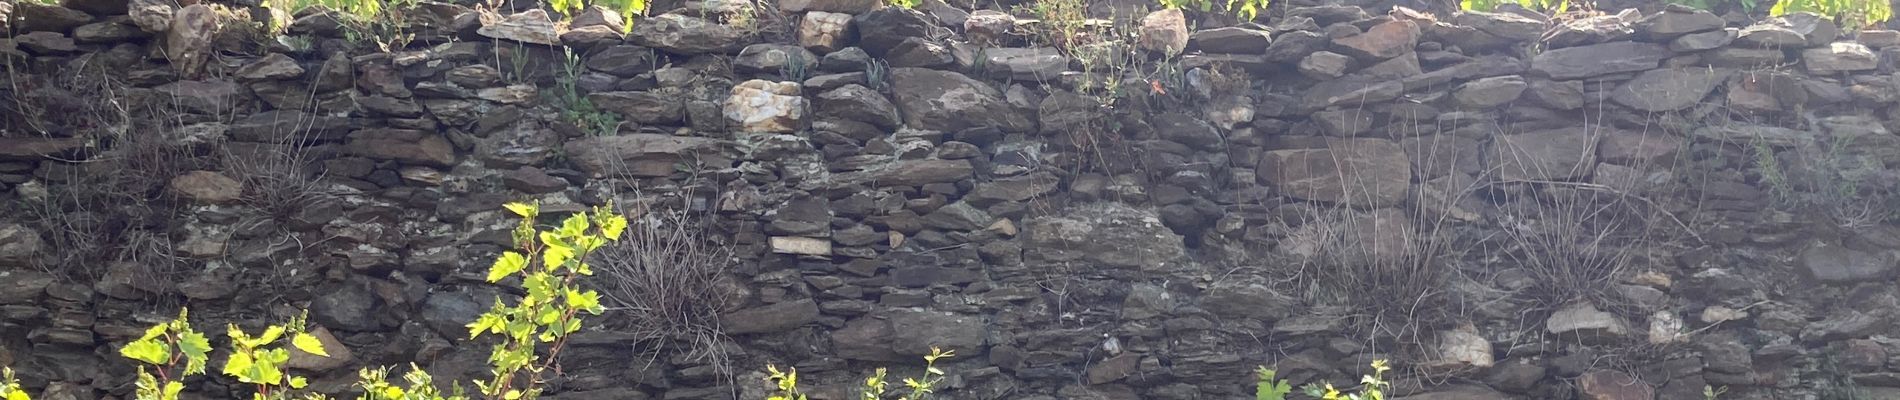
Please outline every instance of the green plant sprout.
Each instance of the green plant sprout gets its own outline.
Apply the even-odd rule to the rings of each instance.
[[[30,397],[20,385],[15,376],[14,371],[10,368],[0,368],[0,400],[31,400]]]
[[[389,383],[387,379],[389,368],[370,369],[366,368],[360,371],[358,385],[365,393],[358,400],[467,400],[462,390],[462,386],[458,384],[454,386],[450,395],[446,396],[442,395],[433,383],[433,378],[424,370],[412,363],[409,371],[402,376],[408,385],[408,389]]]
[[[1270,5],[1270,0],[1226,0],[1225,11],[1233,13],[1235,17],[1242,21],[1251,21],[1258,17],[1259,12],[1266,9]],[[1166,9],[1197,9],[1203,12],[1212,12],[1215,8],[1214,0],[1156,0],[1157,4]]]
[[[323,357],[329,357],[319,340],[305,330],[306,315],[299,315],[285,324],[268,326],[259,336],[250,336],[234,324],[227,326],[227,335],[232,339],[232,354],[228,357],[221,373],[237,378],[241,382],[256,385],[257,391],[253,396],[253,400],[269,400],[290,399],[289,390],[302,389],[307,385],[307,380],[303,377],[286,374],[284,368],[290,357],[288,349],[281,347],[266,347],[284,339],[287,333],[290,345],[304,352]],[[305,398],[322,398],[319,394]]]
[[[1718,388],[1708,385],[1704,385],[1703,394],[1706,400],[1717,400],[1719,396],[1726,393],[1727,387]]]
[[[1810,12],[1833,18],[1841,27],[1854,30],[1868,27],[1892,18],[1891,4],[1885,1],[1863,0],[1780,0],[1769,11],[1771,16],[1781,16],[1789,13]]]
[[[1330,383],[1323,386],[1309,384],[1304,387],[1304,391],[1310,396],[1325,400],[1384,400],[1386,391],[1390,389],[1390,383],[1383,380],[1383,374],[1390,369],[1386,360],[1375,360],[1370,365],[1374,370],[1373,374],[1362,376],[1361,382],[1362,386],[1359,393],[1348,393],[1339,391]]]
[[[611,211],[611,205],[569,216],[555,230],[539,231],[534,223],[540,215],[538,204],[508,203],[505,208],[523,218],[512,234],[517,251],[506,251],[490,268],[486,280],[492,284],[511,277],[520,278],[526,294],[512,306],[498,298],[493,308],[468,325],[471,339],[487,335],[499,335],[503,340],[492,349],[489,361],[494,377],[491,381],[475,383],[487,397],[510,400],[539,398],[543,383],[541,376],[549,370],[559,368],[554,364],[568,337],[582,328],[579,313],[598,315],[604,311],[597,291],[581,288],[576,279],[594,273],[585,261],[588,255],[611,241],[618,241],[628,224],[625,218]],[[549,354],[544,360],[536,354],[536,347],[544,343],[549,345]]]
[[[1256,370],[1257,379],[1255,396],[1257,400],[1285,400],[1285,396],[1292,392],[1292,387],[1287,381],[1278,379],[1276,370],[1265,368],[1263,365]]]
[[[1509,3],[1519,5],[1527,9],[1554,14],[1561,14],[1569,11],[1570,0],[1460,0],[1460,6],[1461,10],[1490,12],[1495,10],[1498,6]]]
[[[150,327],[138,340],[133,341],[120,348],[120,356],[143,363],[138,369],[135,396],[137,400],[176,400],[184,388],[182,381],[187,376],[203,374],[211,347],[205,335],[192,329],[187,321],[188,311],[182,308],[176,319]],[[153,370],[148,371],[145,364],[149,364]]]
[[[903,379],[903,383],[909,389],[908,393],[898,397],[899,400],[927,400],[935,393],[936,386],[942,383],[945,373],[935,365],[940,360],[956,356],[954,350],[946,351],[933,346],[930,354],[924,356],[926,363],[924,372],[921,377]],[[798,389],[798,377],[796,368],[781,370],[774,365],[767,364],[767,381],[774,386],[774,392],[768,396],[766,400],[806,400],[807,396]],[[886,394],[889,386],[887,369],[879,367],[872,376],[866,378],[859,392],[862,400],[882,400]]]

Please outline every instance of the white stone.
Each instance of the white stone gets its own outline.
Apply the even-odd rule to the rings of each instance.
[[[828,53],[845,47],[850,39],[850,33],[852,15],[848,14],[819,11],[813,11],[805,14],[800,23],[798,31],[798,39],[800,45],[816,53]]]
[[[832,254],[832,242],[825,239],[802,237],[779,236],[768,239],[774,253],[821,256],[828,256]]]
[[[730,123],[747,132],[782,133],[793,133],[799,130],[808,112],[808,100],[801,96],[799,84],[792,82],[773,82],[755,79],[736,85],[723,106],[724,114]]]

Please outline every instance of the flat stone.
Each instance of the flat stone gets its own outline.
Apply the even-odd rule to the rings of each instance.
[[[1641,111],[1659,112],[1680,110],[1701,103],[1713,89],[1727,77],[1726,73],[1699,68],[1679,69],[1672,68],[1646,71],[1624,84],[1612,94],[1612,99],[1619,103]]]
[[[1416,22],[1400,20],[1383,23],[1372,27],[1363,33],[1346,37],[1333,39],[1335,50],[1362,60],[1373,61],[1388,59],[1411,52],[1423,34]]]
[[[769,243],[773,253],[818,256],[830,256],[832,252],[832,241],[818,238],[778,236],[769,238]]]
[[[540,9],[531,9],[526,11],[507,16],[491,23],[486,23],[477,30],[477,34],[490,38],[515,41],[525,43],[547,45],[557,45],[561,44],[560,36],[555,24],[546,12]]]
[[[1381,139],[1328,139],[1324,148],[1268,151],[1264,154],[1255,174],[1264,183],[1270,184],[1286,195],[1307,200],[1349,204],[1362,207],[1380,207],[1398,204],[1410,190],[1410,161],[1406,153],[1394,142]]]
[[[1453,94],[1453,99],[1462,107],[1473,109],[1485,109],[1513,102],[1529,87],[1522,77],[1515,75],[1502,76],[1483,78],[1468,82],[1460,86]]]
[[[1564,307],[1553,313],[1546,321],[1546,332],[1557,335],[1573,335],[1585,338],[1612,338],[1628,336],[1631,332],[1627,323],[1613,314],[1599,310],[1592,304],[1585,302],[1579,302]]]
[[[1583,127],[1569,127],[1528,133],[1498,136],[1490,151],[1489,164],[1499,169],[1499,179],[1507,181],[1554,181],[1571,180],[1588,176],[1595,163],[1596,136]]]
[[[1237,27],[1223,27],[1198,31],[1189,36],[1188,48],[1213,53],[1243,53],[1256,54],[1264,52],[1272,43],[1269,32],[1262,30]]]
[[[792,330],[817,320],[819,316],[819,310],[816,303],[810,298],[773,304],[737,311],[720,316],[721,327],[727,334],[736,335],[782,332]]]
[[[1531,69],[1557,80],[1584,78],[1618,73],[1640,71],[1656,68],[1660,62],[1676,55],[1667,48],[1656,44],[1624,41],[1563,48],[1542,52],[1533,58]]]
[[[213,171],[192,171],[171,179],[170,186],[172,191],[184,197],[200,203],[213,204],[231,203],[240,199],[243,189],[243,183]]]
[[[1845,248],[1837,245],[1816,244],[1803,249],[1798,259],[1803,270],[1811,277],[1825,283],[1849,284],[1890,279],[1895,269],[1895,260],[1887,256]]]
[[[1801,52],[1801,57],[1804,65],[1810,73],[1819,74],[1829,74],[1873,70],[1879,65],[1879,58],[1873,51],[1863,44],[1852,42],[1835,42],[1823,47],[1806,49]]]

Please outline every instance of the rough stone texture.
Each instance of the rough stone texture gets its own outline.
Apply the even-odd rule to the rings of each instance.
[[[58,5],[35,2],[22,1],[13,3],[12,16],[19,19],[14,27],[20,32],[37,32],[41,31],[62,33],[92,21],[96,18],[86,12],[65,7]]]
[[[1333,39],[1334,48],[1341,53],[1366,61],[1384,60],[1411,52],[1421,37],[1421,31],[1416,22],[1410,21],[1392,21],[1373,26],[1363,33],[1346,37]]]
[[[809,101],[800,95],[800,86],[793,82],[772,82],[764,80],[751,80],[733,87],[731,95],[724,103],[724,113],[730,126],[750,132],[791,133],[802,128],[809,108]]]
[[[679,14],[664,14],[641,20],[635,24],[629,36],[629,40],[639,45],[682,54],[722,53],[737,50],[743,47],[748,37],[748,33],[742,29],[714,22],[706,19]]]
[[[1480,109],[1493,107],[1513,102],[1527,89],[1528,85],[1522,77],[1512,75],[1473,80],[1462,85],[1452,95],[1459,105],[1468,108]]]
[[[627,135],[591,137],[569,141],[564,147],[569,160],[584,172],[604,175],[624,172],[640,177],[653,177],[669,175],[674,172],[675,164],[682,160],[684,155],[715,152],[719,141],[714,139],[695,137],[684,137],[655,134],[631,134]]]
[[[171,179],[170,186],[173,192],[199,203],[216,204],[229,203],[239,200],[243,190],[243,183],[213,171],[192,171]]]
[[[1707,69],[1658,69],[1644,72],[1615,91],[1611,98],[1617,102],[1638,110],[1653,112],[1673,111],[1683,109],[1700,103],[1720,83],[1727,78],[1725,74]]]
[[[645,91],[637,92],[598,92],[587,95],[588,100],[601,110],[614,113],[625,119],[645,124],[674,124],[680,122],[685,114],[685,106],[678,97]]]
[[[819,117],[839,118],[867,123],[885,130],[894,130],[902,124],[897,107],[881,94],[865,86],[854,84],[851,84],[819,94],[815,101],[814,107]]]
[[[1138,30],[1137,45],[1140,49],[1169,55],[1178,54],[1185,50],[1189,42],[1191,36],[1188,31],[1184,14],[1178,9],[1164,9],[1150,13],[1142,18]]]
[[[1337,78],[1345,74],[1352,64],[1352,58],[1341,54],[1323,51],[1311,53],[1299,61],[1297,68],[1303,74],[1312,78],[1326,80]]]
[[[1197,31],[1189,36],[1188,48],[1201,51],[1215,53],[1242,53],[1257,54],[1265,51],[1272,45],[1269,32],[1261,30],[1236,27],[1224,27]]]
[[[1585,78],[1609,74],[1638,71],[1656,68],[1661,61],[1673,55],[1666,47],[1650,43],[1630,42],[1612,42],[1607,43],[1557,49],[1543,52],[1532,59],[1531,69],[1558,80]]]
[[[1892,277],[1895,269],[1895,262],[1891,257],[1847,248],[1836,245],[1816,244],[1807,247],[1800,252],[1798,261],[1806,275],[1822,282],[1847,284],[1888,279]]]
[[[1002,93],[984,83],[955,72],[915,68],[896,68],[890,73],[896,102],[910,128],[949,132],[975,127],[996,127],[1008,132],[1027,132],[1033,130],[1035,123],[1004,101]]]
[[[798,12],[813,11],[852,14],[860,14],[871,10],[881,5],[880,1],[872,0],[778,0],[779,9],[789,12]]]
[[[900,7],[886,7],[857,15],[853,20],[857,33],[858,46],[873,56],[883,56],[908,39],[915,38],[929,39],[939,29],[930,22],[927,15],[917,11]]]
[[[1679,35],[1706,31],[1719,30],[1727,24],[1721,17],[1704,10],[1682,11],[1673,9],[1649,16],[1638,22],[1638,27],[1641,31],[1654,37],[1673,37]]]
[[[1578,389],[1586,400],[1648,400],[1655,399],[1655,389],[1646,382],[1625,372],[1612,370],[1596,370],[1583,374],[1578,380]]]
[[[41,254],[45,249],[45,243],[36,230],[17,224],[0,225],[0,265],[22,266]],[[16,274],[23,276],[17,279],[37,281],[34,274],[20,271]],[[0,304],[9,303],[0,300]]]
[[[1027,260],[1045,263],[1054,263],[1078,261],[1098,264],[1106,267],[1146,270],[1159,270],[1183,256],[1184,252],[1179,236],[1162,225],[1157,215],[1151,210],[1136,209],[1115,203],[1104,203],[1076,208],[1061,216],[1048,216],[1031,219],[1024,223],[1023,235],[1027,241],[1023,257]]]
[[[1825,74],[1862,71],[1875,69],[1878,65],[1878,56],[1864,44],[1849,42],[1836,42],[1823,47],[1806,49],[1801,52],[1802,62],[1808,71],[1815,74]]]
[[[492,23],[486,23],[476,32],[485,37],[533,44],[556,45],[561,43],[559,34],[553,21],[545,11],[538,9],[533,9],[507,16]]]
[[[820,317],[817,303],[809,299],[778,303],[734,312],[720,316],[720,325],[727,334],[740,335],[786,331],[810,323]]]
[[[1489,150],[1488,163],[1498,169],[1499,179],[1509,181],[1524,180],[1533,181],[1570,180],[1588,176],[1595,163],[1597,141],[1601,133],[1584,127],[1571,127],[1527,133],[1499,136]]]
[[[1552,334],[1573,336],[1585,338],[1612,338],[1626,336],[1631,333],[1629,326],[1620,318],[1613,314],[1599,310],[1592,304],[1585,302],[1570,304],[1554,312],[1546,321],[1546,331]]]
[[[1292,150],[1278,150],[1265,153],[1256,172],[1261,181],[1271,185],[1289,196],[1309,200],[1347,204],[1363,207],[1380,207],[1394,205],[1403,200],[1410,187],[1410,162],[1404,150],[1393,142],[1380,139],[1329,139],[1323,148]]]
[[[800,23],[798,32],[798,43],[806,48],[819,53],[828,53],[844,48],[855,33],[852,28],[852,15],[848,14],[818,11],[806,12]]]

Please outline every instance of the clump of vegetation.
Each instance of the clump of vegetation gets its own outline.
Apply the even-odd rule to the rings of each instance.
[[[602,110],[583,94],[578,86],[579,78],[584,68],[581,59],[568,48],[565,53],[564,74],[556,80],[556,86],[553,92],[554,102],[558,103],[561,119],[591,134],[603,136],[609,136],[617,133],[621,122],[618,117],[612,113]]]
[[[1386,392],[1390,390],[1391,384],[1383,379],[1383,374],[1391,369],[1386,360],[1374,360],[1370,365],[1374,371],[1371,375],[1362,375],[1359,393],[1342,392],[1331,384],[1309,384],[1302,386],[1302,391],[1310,397],[1326,400],[1384,400]],[[1291,386],[1287,381],[1278,379],[1274,370],[1261,367],[1256,370],[1257,379],[1256,388],[1256,400],[1285,400],[1287,394],[1292,392]]]
[[[1205,12],[1214,12],[1216,7],[1220,7],[1222,11],[1231,13],[1242,21],[1251,21],[1258,17],[1259,12],[1266,9],[1270,5],[1270,0],[1228,0],[1223,4],[1217,4],[1215,0],[1156,0],[1158,4],[1164,8],[1177,9],[1193,8]]]
[[[909,9],[913,9],[921,4],[921,0],[885,0],[884,4],[891,6]]]
[[[1499,6],[1505,4],[1516,4],[1527,9],[1556,14],[1561,14],[1567,12],[1571,5],[1569,0],[1460,0],[1460,9],[1470,11],[1479,11],[1488,12],[1493,11]]]
[[[1809,12],[1832,17],[1844,28],[1855,29],[1867,27],[1892,18],[1891,4],[1885,1],[1861,0],[1779,0],[1770,10],[1770,15],[1777,16],[1799,12]]]
[[[346,40],[356,44],[373,46],[383,51],[399,50],[407,47],[414,38],[414,33],[408,31],[406,12],[417,6],[415,0],[266,0],[263,5],[270,13],[269,31],[275,34],[281,34],[289,28],[296,15],[311,7],[321,7],[332,12],[331,16],[339,23]]]
[[[898,397],[899,400],[923,400],[932,398],[936,387],[944,380],[944,372],[936,366],[936,362],[942,359],[950,358],[955,355],[955,351],[946,351],[933,347],[931,353],[925,356],[926,364],[924,372],[919,378],[904,378],[903,383],[910,391]],[[766,400],[806,400],[807,396],[798,389],[796,368],[791,368],[781,371],[773,365],[767,365],[768,380],[776,389]],[[858,392],[863,400],[876,400],[883,399],[887,392],[888,384],[886,380],[887,370],[879,367],[874,374],[866,380]]]
[[[611,242],[618,241],[628,226],[626,219],[606,206],[568,216],[555,230],[537,230],[538,204],[510,203],[504,207],[524,219],[512,233],[518,251],[507,251],[491,265],[486,281],[497,283],[505,279],[520,279],[526,294],[512,305],[498,298],[494,307],[469,325],[471,338],[493,335],[501,338],[489,357],[493,380],[475,383],[489,399],[522,400],[539,398],[544,382],[541,375],[553,368],[568,336],[582,329],[581,314],[598,315],[603,311],[598,292],[580,287],[578,278],[592,274],[588,256]],[[255,336],[232,324],[226,328],[231,347],[220,373],[256,387],[252,400],[328,399],[320,393],[296,393],[307,386],[307,379],[287,373],[291,347],[316,356],[329,357],[320,340],[307,331],[304,314],[283,323],[269,326]],[[135,398],[139,400],[179,400],[187,377],[204,374],[212,347],[207,336],[191,327],[186,310],[181,309],[177,318],[151,327],[139,338],[120,348],[120,356],[140,362]],[[388,368],[361,369],[359,385],[365,392],[358,400],[466,400],[459,384],[445,397],[427,372],[413,365],[403,377],[408,387],[388,382]],[[8,368],[0,377],[0,400],[30,400]],[[543,344],[548,350],[545,358],[536,351]]]
[[[649,6],[648,0],[550,0],[549,5],[558,13],[565,17],[570,18],[582,11],[586,6],[593,5],[606,7],[620,14],[624,20],[623,29],[630,29],[637,15],[643,15],[647,10]]]

